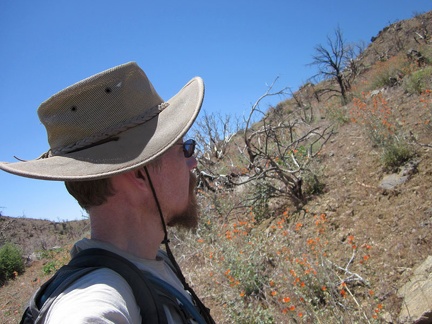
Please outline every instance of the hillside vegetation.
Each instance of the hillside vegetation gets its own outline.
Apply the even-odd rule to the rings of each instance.
[[[251,115],[235,135],[219,136],[213,145],[204,146],[199,156],[201,223],[195,234],[172,230],[171,235],[172,247],[188,281],[211,310],[217,323],[411,323],[423,313],[432,310],[432,292],[416,291],[427,305],[421,310],[411,309],[400,289],[410,281],[416,268],[431,255],[432,229],[432,125],[432,11],[388,26],[378,33],[368,47],[360,50],[352,65],[345,65],[341,74],[346,86],[346,98],[342,98],[337,80],[329,78],[306,83],[288,99],[269,109],[261,110],[259,98],[251,110]],[[0,288],[0,323],[17,323],[23,307],[34,289],[68,258],[67,252],[74,240],[86,234],[88,221],[56,223],[37,220],[2,217],[0,223],[2,243],[11,242],[21,246],[28,261],[34,251],[37,255],[24,272]],[[207,125],[223,128],[224,124],[212,123],[212,116],[207,116]],[[276,93],[276,83],[264,96]]]

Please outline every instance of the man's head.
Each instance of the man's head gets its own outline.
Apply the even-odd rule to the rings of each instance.
[[[204,94],[204,86],[201,78],[195,77],[170,99],[165,101],[160,97],[142,69],[136,63],[130,62],[104,71],[77,83],[59,92],[41,104],[38,110],[39,118],[46,128],[50,149],[37,159],[12,163],[0,162],[0,169],[22,176],[40,179],[65,181],[67,189],[78,201],[81,206],[88,210],[106,203],[116,192],[116,187],[112,180],[115,177],[128,174],[136,174],[146,166],[157,190],[154,199],[160,199],[166,222],[170,225],[196,225],[196,206],[191,169],[196,166],[195,158],[182,156],[181,160],[176,152],[183,153],[183,137],[192,125],[200,110]]]

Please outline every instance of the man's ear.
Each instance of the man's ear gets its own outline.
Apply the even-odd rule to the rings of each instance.
[[[139,189],[143,189],[148,187],[148,180],[147,182],[145,173],[142,168],[134,170],[124,173],[123,175],[128,183],[128,186],[132,186],[134,188]]]
[[[141,168],[137,170],[135,170],[135,174],[136,178],[143,180],[141,181],[146,181],[146,178],[144,172],[142,168]]]

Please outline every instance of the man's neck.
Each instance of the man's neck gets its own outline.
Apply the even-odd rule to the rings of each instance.
[[[159,215],[139,213],[129,210],[119,210],[114,206],[103,205],[103,206],[93,208],[89,213],[91,224],[91,238],[101,241],[109,243],[122,250],[137,257],[147,259],[155,259],[161,242],[164,236]]]

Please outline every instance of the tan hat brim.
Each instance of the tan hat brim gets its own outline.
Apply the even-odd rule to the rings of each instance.
[[[161,155],[183,137],[192,125],[198,115],[204,96],[204,85],[201,78],[197,77],[186,84],[175,96],[168,100],[169,106],[160,112],[157,116],[145,123],[127,130],[117,135],[118,139],[72,153],[66,153],[45,158],[13,163],[1,162],[0,169],[20,176],[48,180],[86,180],[104,178],[132,170],[148,163]]]

